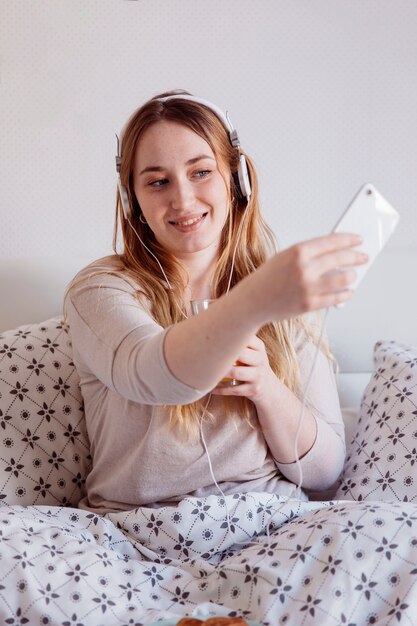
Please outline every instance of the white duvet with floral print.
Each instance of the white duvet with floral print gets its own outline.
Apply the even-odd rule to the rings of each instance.
[[[74,508],[1,505],[0,510],[0,623],[14,625],[111,626],[148,625],[163,619],[193,615],[203,617],[226,615],[240,615],[265,626],[318,624],[322,625],[415,624],[417,619],[417,504],[403,503],[338,501],[333,503],[303,502],[260,493],[249,493],[225,497],[187,498],[177,506],[158,509],[144,508],[103,517]]]

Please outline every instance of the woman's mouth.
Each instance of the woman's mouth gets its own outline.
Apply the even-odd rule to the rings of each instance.
[[[185,219],[173,221],[169,221],[169,223],[182,232],[186,232],[191,231],[197,229],[207,215],[207,212],[196,216]]]

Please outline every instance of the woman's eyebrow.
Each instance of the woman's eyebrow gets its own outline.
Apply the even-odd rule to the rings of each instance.
[[[208,155],[203,154],[192,158],[188,160],[185,164],[186,165],[190,165],[194,164],[199,161],[205,159],[210,159],[214,161],[216,160],[212,157]],[[150,166],[145,168],[139,173],[139,177],[145,173],[152,172],[160,172],[165,170],[167,168],[165,168],[161,166]]]

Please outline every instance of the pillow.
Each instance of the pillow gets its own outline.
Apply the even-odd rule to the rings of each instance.
[[[346,460],[341,482],[335,497],[341,499],[399,501],[417,501],[417,349],[394,341],[379,341],[374,346],[374,371],[364,392],[358,417],[355,433],[348,446]]]
[[[72,347],[68,326],[64,324],[62,318],[56,317],[39,324],[28,325],[0,333],[0,503],[27,505],[55,505],[76,506],[85,492],[85,481],[91,461],[78,375],[72,360]]]

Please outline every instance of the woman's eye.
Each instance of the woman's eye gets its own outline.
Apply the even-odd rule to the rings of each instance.
[[[151,181],[149,184],[149,186],[157,188],[162,186],[166,184],[167,180],[168,179],[159,179],[157,180]]]
[[[211,173],[211,170],[203,169],[205,170],[200,170],[195,173],[195,176],[198,178],[202,178],[206,176]]]

